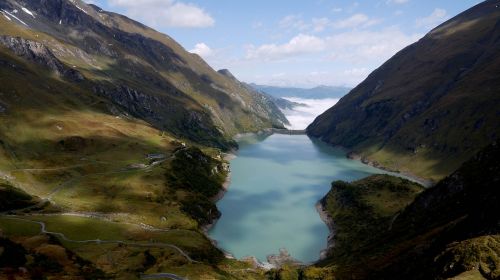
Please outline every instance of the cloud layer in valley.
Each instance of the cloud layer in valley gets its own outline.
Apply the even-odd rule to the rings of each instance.
[[[324,112],[337,103],[339,99],[306,99],[294,97],[288,97],[287,100],[294,102],[300,103],[306,106],[297,106],[292,110],[284,110],[284,113],[291,125],[287,128],[292,129],[301,130],[306,128],[310,124],[314,121],[315,118]]]

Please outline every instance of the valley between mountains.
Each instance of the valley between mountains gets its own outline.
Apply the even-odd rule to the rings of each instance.
[[[498,0],[486,0],[442,24],[415,43],[397,53],[354,89],[319,87],[308,90],[242,83],[227,69],[215,71],[199,56],[187,51],[171,37],[127,17],[78,0],[0,0],[0,19],[0,279],[288,279],[292,280],[349,279],[500,279],[500,142],[500,9]],[[298,246],[306,262],[255,237],[266,231],[266,221],[280,230],[281,223],[295,226],[284,229],[276,239],[315,246]],[[232,256],[224,244],[236,250],[254,249],[276,254],[267,258]],[[336,104],[325,112],[314,112],[314,106],[328,101]],[[239,224],[252,219],[252,214],[261,215],[255,224]],[[301,125],[319,114],[307,128]],[[212,240],[214,234],[224,239]]]

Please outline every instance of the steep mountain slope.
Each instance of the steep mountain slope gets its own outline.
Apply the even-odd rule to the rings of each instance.
[[[56,76],[45,67],[34,64],[12,53],[0,51],[0,97],[2,109],[0,113],[0,181],[5,181],[4,194],[11,197],[10,201],[1,200],[0,230],[10,239],[17,241],[41,234],[38,222],[47,222],[47,230],[63,234],[74,240],[119,240],[125,242],[148,242],[152,239],[179,247],[189,256],[200,262],[199,273],[208,273],[211,269],[203,269],[203,264],[220,260],[223,256],[202,233],[200,226],[208,219],[213,219],[217,214],[214,203],[200,191],[172,184],[166,177],[178,175],[178,171],[173,170],[174,160],[182,155],[189,156],[195,149],[179,141],[174,135],[160,131],[142,120],[132,117],[121,107],[108,100]],[[103,259],[102,246],[91,243],[71,243],[63,243],[76,250],[79,256],[93,263],[105,272],[132,280],[140,273],[134,269],[146,269],[139,259],[149,250],[158,248],[138,248],[111,244],[105,246],[120,265],[115,265],[112,259]],[[222,189],[221,177],[226,176],[219,153],[213,150],[204,148],[205,154],[195,153],[204,169],[210,168],[210,176],[218,183],[211,188]],[[169,255],[148,265],[165,265],[172,269],[184,270],[188,275],[190,263],[179,252],[162,250]],[[189,212],[185,205],[197,208],[197,213]],[[5,218],[4,214],[16,214],[15,220]],[[39,202],[28,198],[25,193],[39,198]],[[23,209],[4,213],[14,207]],[[49,221],[45,220],[46,214],[50,214]],[[182,172],[191,172],[190,167]],[[0,270],[0,278],[5,276]]]
[[[411,172],[419,176],[438,180],[456,169],[462,163],[500,135],[500,92],[499,88],[500,58],[500,0],[488,0],[466,11],[436,28],[416,43],[402,50],[373,73],[333,107],[316,119],[308,128],[309,135],[320,138],[332,144],[345,146],[366,159],[391,169]]]
[[[226,148],[231,146],[230,136],[240,132],[253,131],[274,126],[282,127],[283,116],[277,116],[268,110],[274,104],[269,104],[265,99],[242,90],[236,82],[214,71],[198,56],[187,52],[171,38],[123,16],[107,12],[78,0],[73,1],[65,0],[46,1],[30,0],[9,0],[0,2],[1,20],[0,43],[15,53],[33,62],[45,65],[65,79],[112,101],[133,115],[147,121],[159,129],[164,130],[199,143]]]
[[[107,276],[98,278],[138,279],[141,273],[172,272],[190,278],[241,279],[240,273],[249,279],[263,279],[263,271],[246,272],[250,265],[234,260],[227,260],[205,235],[201,227],[219,216],[213,196],[221,191],[227,175],[227,163],[222,159],[221,149],[228,149],[234,146],[231,136],[236,133],[278,126],[287,121],[268,97],[242,90],[238,82],[214,71],[200,58],[187,52],[170,38],[117,14],[108,13],[79,1],[54,0],[12,1],[0,1],[0,196],[0,262],[0,278],[16,277],[33,278],[50,276],[71,275],[79,279],[92,278],[93,272]],[[3,261],[11,256],[20,257],[12,263]],[[34,269],[25,273],[19,266]]]
[[[323,261],[323,265],[336,267],[336,276],[342,279],[498,279],[500,275],[500,206],[498,202],[500,191],[500,142],[496,142],[485,148],[472,159],[463,164],[456,172],[441,181],[435,186],[422,192],[406,208],[403,197],[408,195],[408,182],[397,182],[399,178],[370,178],[354,183],[333,182],[331,191],[323,201],[324,206],[332,217],[335,225],[335,242],[327,260]],[[375,203],[388,199],[385,203]]]
[[[291,106],[294,104],[286,100],[280,98],[276,98],[265,93],[259,92],[250,86],[245,83],[238,81],[230,71],[226,69],[222,69],[217,72],[233,82],[237,87],[238,85],[238,90],[243,91],[254,99],[259,101],[262,107],[265,111],[270,113],[271,116],[275,116],[279,122],[278,126],[284,124],[290,124],[286,117],[280,109],[284,106]]]

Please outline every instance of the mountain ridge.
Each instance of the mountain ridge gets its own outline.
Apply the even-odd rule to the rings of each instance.
[[[497,140],[466,162],[457,170],[434,186],[411,194],[408,188],[414,183],[386,175],[376,175],[353,183],[333,182],[331,190],[322,201],[323,206],[331,216],[336,226],[336,232],[327,259],[318,263],[323,266],[338,266],[336,276],[343,279],[463,279],[459,276],[475,275],[476,279],[497,279],[500,275],[500,260],[497,255],[500,250],[500,223],[498,201],[500,192],[497,186],[500,181],[498,158],[500,154],[499,141]]]
[[[197,55],[189,53],[171,38],[121,15],[107,12],[78,0],[0,0],[0,188],[6,199],[0,200],[0,277],[44,278],[69,276],[79,278],[112,279],[139,279],[141,274],[168,270],[190,278],[200,277],[237,279],[243,274],[262,280],[264,271],[245,272],[251,265],[235,260],[228,260],[203,232],[203,226],[220,216],[212,196],[222,190],[229,171],[223,152],[237,147],[232,138],[237,133],[258,131],[275,127],[282,128],[286,119],[269,97],[247,89],[240,82],[218,73]]]
[[[81,72],[95,93],[115,101],[119,98],[120,105],[138,117],[143,118],[157,127],[183,137],[206,144],[228,148],[232,145],[231,136],[241,132],[249,132],[280,125],[287,119],[282,116],[275,115],[267,109],[276,109],[272,102],[239,87],[237,83],[216,72],[197,55],[189,53],[171,38],[123,16],[104,11],[96,6],[90,6],[80,1],[19,1],[9,0],[0,4],[3,12],[18,11],[16,17],[22,20],[23,24],[16,20],[1,19],[5,24],[2,32],[4,36],[17,36],[22,33],[26,38],[45,45],[61,63]],[[148,105],[149,111],[133,106],[134,100],[126,96],[139,96],[143,99],[156,99]],[[19,11],[21,7],[29,10],[34,16]],[[173,106],[168,104],[178,104],[181,106]]]
[[[339,101],[336,105],[320,116],[308,128],[308,135],[322,139],[330,144],[343,146],[358,154],[367,161],[374,162],[389,169],[407,172],[429,179],[439,180],[457,168],[480,149],[493,141],[500,133],[498,108],[500,104],[500,96],[497,90],[496,80],[500,62],[497,54],[499,50],[500,27],[497,21],[500,11],[497,7],[499,2],[495,0],[489,0],[479,4],[442,24],[413,45],[406,47],[369,75],[369,77]]]

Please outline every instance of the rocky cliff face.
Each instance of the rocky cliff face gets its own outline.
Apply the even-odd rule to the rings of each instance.
[[[412,172],[423,177],[439,179],[449,174],[481,149],[500,135],[500,93],[498,89],[498,74],[500,70],[500,26],[497,19],[500,17],[499,0],[488,0],[461,14],[436,28],[416,43],[404,49],[384,64],[334,106],[315,120],[308,128],[308,134],[335,145],[342,145],[353,150],[370,161],[375,161],[388,168]]]
[[[417,247],[405,247],[395,256],[391,256],[395,251],[389,251],[387,255],[388,263],[378,274],[383,280],[389,275],[397,274],[422,279],[438,275],[443,278],[453,277],[474,270],[483,277],[487,279],[498,279],[500,275],[500,260],[498,256],[500,249],[500,208],[498,202],[500,194],[500,165],[498,159],[500,155],[500,147],[497,140],[493,145],[489,146],[451,175],[417,197],[394,221],[391,231],[387,237],[402,242],[402,237],[416,243]]]
[[[266,118],[275,119],[273,125],[276,127],[281,127],[285,124],[289,124],[288,120],[283,113],[279,108],[283,108],[280,105],[287,100],[278,99],[264,93],[259,92],[250,86],[244,83],[237,80],[230,71],[225,69],[217,71],[222,75],[233,81],[238,86],[241,91],[245,91],[248,95],[252,96],[256,102],[253,106],[252,111],[258,112],[262,116]]]
[[[99,7],[86,4],[82,1],[59,0],[51,1],[25,0],[8,0],[0,2],[0,10],[6,17],[1,17],[0,42],[6,49],[0,50],[13,53],[28,61],[48,68],[67,81],[74,83],[85,81],[77,86],[110,100],[132,115],[145,120],[157,128],[201,144],[228,149],[234,145],[230,139],[235,133],[257,131],[265,128],[282,127],[287,121],[277,107],[264,96],[245,88],[234,78],[216,72],[198,56],[189,53],[171,38],[123,16],[103,11]]]
[[[38,42],[24,39],[20,37],[0,36],[0,45],[3,45],[12,51],[17,55],[27,60],[47,67],[55,72],[55,74],[75,82],[82,81],[84,78],[79,72],[66,66],[58,60],[46,46]]]

